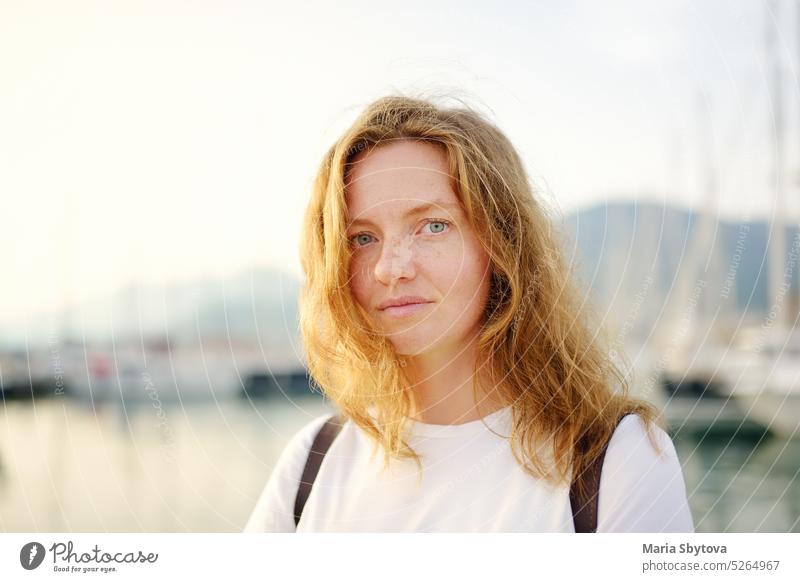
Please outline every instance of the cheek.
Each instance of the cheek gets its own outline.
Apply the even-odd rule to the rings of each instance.
[[[488,254],[481,244],[479,240],[472,235],[468,242],[468,247],[465,251],[465,261],[469,263],[469,267],[472,278],[478,281],[489,278],[488,274],[490,261]]]
[[[469,305],[471,311],[482,309],[487,299],[491,280],[489,269],[489,257],[481,250],[471,249],[464,258],[457,275],[458,279],[457,288],[462,290],[461,299],[465,305]]]
[[[419,243],[413,247],[413,254],[416,266],[440,280],[454,280],[460,277],[459,272],[463,274],[466,258],[462,241],[451,236],[451,239],[434,244]]]
[[[454,293],[461,290],[458,294],[463,297],[464,295],[471,296],[483,283],[484,278],[488,279],[488,275],[484,275],[488,266],[488,255],[475,249],[457,245],[450,249],[440,249],[432,250],[426,254],[424,262],[427,271],[432,279],[436,280],[440,289]]]
[[[369,283],[368,270],[362,261],[352,259],[350,263],[349,274],[349,287],[354,298],[362,307],[366,307],[369,302]]]

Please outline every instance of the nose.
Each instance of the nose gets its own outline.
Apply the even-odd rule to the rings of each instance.
[[[382,283],[388,286],[398,279],[403,278],[412,279],[415,275],[415,270],[412,243],[412,238],[409,236],[392,237],[381,249],[381,252],[374,268],[376,279]]]

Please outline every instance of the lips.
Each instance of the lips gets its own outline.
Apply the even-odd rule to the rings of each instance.
[[[403,296],[391,299],[390,299],[381,303],[377,308],[382,311],[392,308],[398,308],[413,305],[431,303],[427,299],[417,296]]]
[[[391,318],[405,318],[427,309],[433,302],[425,302],[423,303],[410,303],[402,305],[392,306],[387,307],[380,312],[385,316]]]

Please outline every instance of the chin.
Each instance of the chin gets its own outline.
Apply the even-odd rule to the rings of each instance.
[[[417,356],[427,350],[427,346],[416,342],[401,341],[393,339],[389,340],[392,344],[396,353],[401,356]]]
[[[397,354],[403,356],[418,356],[433,349],[437,343],[431,343],[431,338],[428,336],[423,337],[418,334],[410,334],[396,333],[387,337],[393,346]]]

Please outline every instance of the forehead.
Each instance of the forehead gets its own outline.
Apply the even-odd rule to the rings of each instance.
[[[383,144],[357,157],[349,171],[345,192],[348,218],[353,218],[384,215],[398,217],[406,210],[428,203],[436,203],[452,214],[457,213],[459,209],[458,198],[454,192],[449,171],[447,156],[443,149],[433,144],[409,140],[401,140]]]

